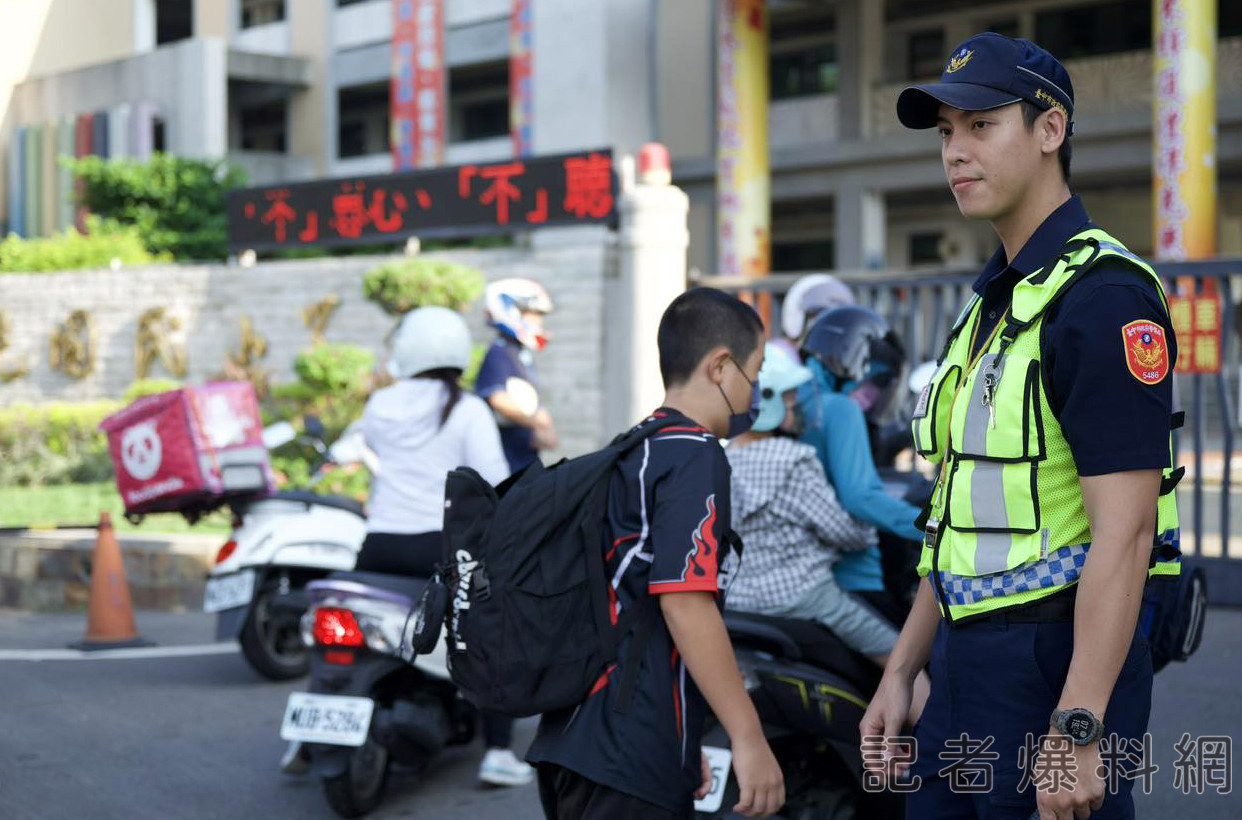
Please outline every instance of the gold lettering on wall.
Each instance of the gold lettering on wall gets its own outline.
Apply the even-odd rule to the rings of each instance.
[[[0,383],[7,383],[28,375],[31,370],[27,358],[23,356],[20,363],[7,366],[0,366]],[[12,330],[10,320],[6,311],[0,311],[0,357],[11,346],[10,335]]]
[[[225,374],[229,379],[250,381],[255,387],[256,391],[261,397],[267,394],[269,375],[261,362],[268,354],[268,343],[266,338],[255,329],[252,319],[244,315],[240,318],[241,330],[240,349],[230,352],[227,356],[224,368]]]
[[[334,294],[330,294],[317,302],[305,307],[302,312],[303,320],[306,326],[312,332],[312,343],[317,344],[323,342],[326,329],[334,313],[340,306],[340,297]]]
[[[157,359],[167,371],[179,379],[185,379],[188,370],[185,346],[173,341],[171,336],[181,328],[181,320],[168,314],[162,306],[145,311],[139,319],[135,347],[136,379],[146,379]]]
[[[83,310],[73,311],[66,321],[54,331],[50,339],[49,352],[50,363],[53,370],[59,370],[74,379],[81,379],[93,373],[97,352],[93,321],[89,313]]]

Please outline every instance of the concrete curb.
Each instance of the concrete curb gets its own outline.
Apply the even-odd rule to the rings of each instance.
[[[31,530],[10,534],[0,534],[0,606],[35,612],[85,611],[89,598],[91,563],[97,534],[94,529]],[[174,610],[201,609],[205,578],[225,537],[217,534],[129,534],[119,538],[125,570],[135,609]]]

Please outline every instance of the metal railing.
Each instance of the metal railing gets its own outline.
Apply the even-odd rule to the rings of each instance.
[[[1183,556],[1206,568],[1212,603],[1242,606],[1242,539],[1231,545],[1231,524],[1242,515],[1242,492],[1233,492],[1234,427],[1239,423],[1234,397],[1239,396],[1239,364],[1242,359],[1242,328],[1237,327],[1242,311],[1242,258],[1157,264],[1170,296],[1199,296],[1213,292],[1219,297],[1220,368],[1212,374],[1174,374],[1175,399],[1186,412],[1186,426],[1173,436],[1179,464],[1186,465],[1189,478],[1177,489],[1182,523]],[[946,335],[967,300],[978,270],[940,269],[830,272],[851,286],[859,304],[877,310],[901,336],[912,364],[938,358]],[[736,292],[771,295],[770,327],[778,328],[782,298],[791,285],[808,272],[757,277],[703,277],[693,283]]]

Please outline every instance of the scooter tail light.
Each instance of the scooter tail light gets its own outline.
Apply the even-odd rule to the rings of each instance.
[[[338,607],[318,607],[315,612],[315,622],[312,632],[316,643],[323,646],[362,646],[365,642],[365,636],[354,615],[350,610]]]
[[[231,539],[224,543],[218,552],[215,563],[218,565],[227,560],[236,550],[238,545],[235,540]]]

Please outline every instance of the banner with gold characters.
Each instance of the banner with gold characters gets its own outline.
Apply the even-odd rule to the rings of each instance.
[[[1180,373],[1197,374],[1219,373],[1222,365],[1221,311],[1223,302],[1217,293],[1207,293],[1206,288],[1204,293],[1195,296],[1173,295],[1168,296],[1170,314],[1177,343],[1177,354],[1176,371]]]
[[[767,0],[716,0],[718,17],[717,64],[717,150],[718,272],[722,275],[763,275],[771,270],[770,221],[770,184],[768,134],[769,65]]]
[[[1217,0],[1155,0],[1154,7],[1154,141],[1154,246],[1157,259],[1174,261],[1210,257],[1216,253],[1217,191],[1216,156],[1216,56]]]

